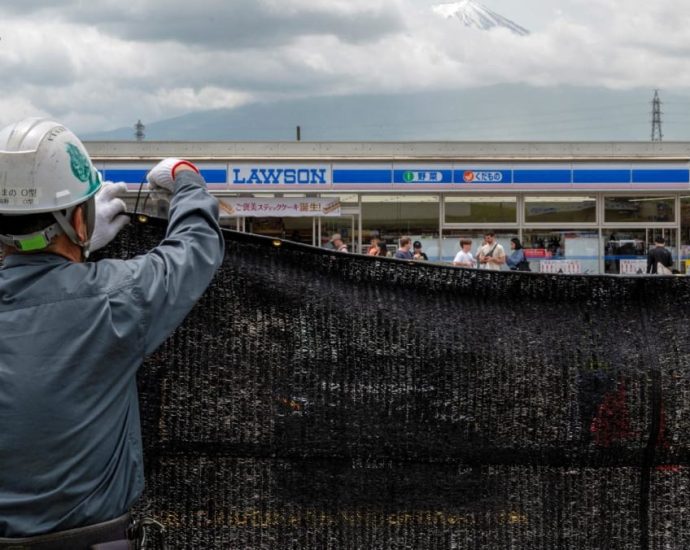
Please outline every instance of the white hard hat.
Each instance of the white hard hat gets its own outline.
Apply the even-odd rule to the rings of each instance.
[[[0,129],[0,215],[11,216],[36,214],[52,212],[57,222],[44,231],[25,235],[0,235],[0,241],[25,251],[45,248],[56,234],[64,232],[76,245],[85,246],[89,243],[80,242],[68,220],[74,206],[85,203],[89,236],[92,230],[94,213],[93,198],[101,186],[101,179],[81,141],[69,130],[57,122],[39,118],[29,118]]]
[[[0,214],[31,214],[66,209],[86,201],[100,189],[101,179],[82,143],[72,132],[57,122],[38,118],[29,118],[0,130]]]

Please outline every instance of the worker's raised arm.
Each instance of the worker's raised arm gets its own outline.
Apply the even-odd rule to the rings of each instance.
[[[193,164],[177,159],[166,159],[157,165],[148,176],[150,190],[170,195],[169,223],[165,238],[159,245],[148,253],[127,263],[132,267],[135,286],[147,314],[144,320],[143,337],[146,354],[152,353],[183,320],[206,289],[222,261],[224,250],[224,241],[218,221],[218,202],[207,190],[205,181]]]

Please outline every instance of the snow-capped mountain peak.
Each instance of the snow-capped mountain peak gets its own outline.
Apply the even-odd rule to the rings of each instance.
[[[506,28],[515,33],[523,36],[529,34],[528,30],[512,21],[493,11],[475,0],[461,0],[457,2],[440,4],[432,7],[433,11],[439,15],[447,19],[456,18],[462,21],[465,26],[477,28],[483,30],[488,30],[499,27]]]

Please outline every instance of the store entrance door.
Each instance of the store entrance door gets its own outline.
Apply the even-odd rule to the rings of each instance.
[[[327,217],[319,218],[319,234],[320,236],[318,246],[324,247],[328,247],[331,236],[335,233],[340,233],[349,250],[347,251],[361,253],[361,243],[359,237],[359,215],[356,213],[350,213],[344,212],[345,215],[338,217]]]

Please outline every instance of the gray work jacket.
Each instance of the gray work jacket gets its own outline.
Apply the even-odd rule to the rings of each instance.
[[[0,537],[31,536],[110,520],[126,512],[141,493],[144,485],[139,411],[135,375],[145,356],[153,352],[183,320],[210,282],[223,257],[224,242],[218,223],[218,201],[207,192],[203,179],[192,171],[179,174],[170,207],[168,230],[164,241],[150,252],[134,259],[76,263],[54,254],[8,255],[0,272]]]

